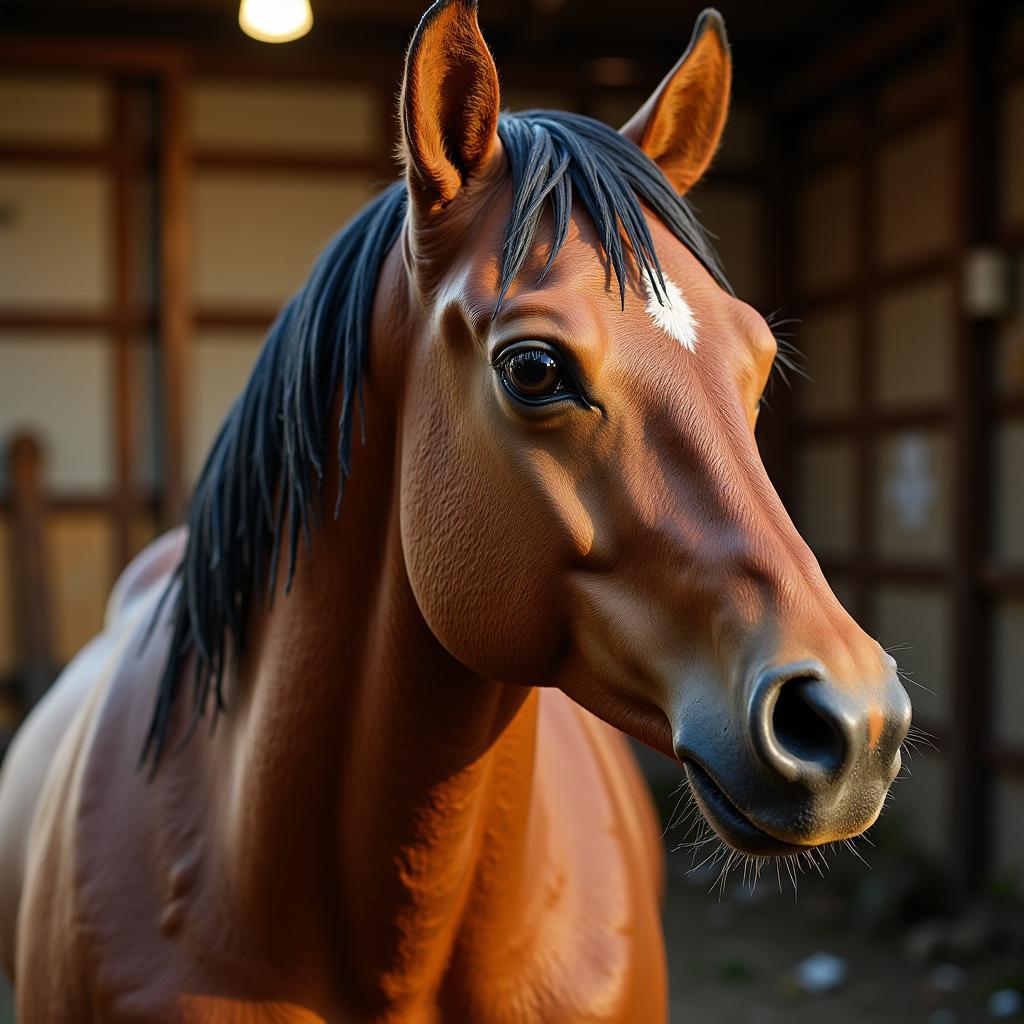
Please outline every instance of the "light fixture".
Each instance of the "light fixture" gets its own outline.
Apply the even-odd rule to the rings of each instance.
[[[289,42],[304,36],[312,27],[313,17],[309,0],[242,0],[239,11],[239,25],[246,34],[259,41],[271,43]]]

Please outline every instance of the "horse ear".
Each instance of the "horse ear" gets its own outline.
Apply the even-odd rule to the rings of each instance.
[[[703,11],[696,22],[690,42],[683,56],[650,97],[620,130],[654,160],[679,192],[684,193],[698,181],[708,166],[720,141],[728,109],[731,80],[731,61],[724,22],[718,11],[709,8]]]
[[[453,199],[469,176],[484,165],[494,150],[500,101],[496,67],[478,26],[476,0],[437,0],[422,18],[408,51],[401,97],[401,117],[410,188],[425,194],[432,204],[442,205]]]

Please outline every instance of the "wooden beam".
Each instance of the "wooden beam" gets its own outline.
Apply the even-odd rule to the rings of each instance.
[[[360,174],[370,176],[380,176],[382,169],[381,158],[377,155],[366,156],[296,151],[292,152],[254,149],[212,149],[207,147],[196,152],[194,158],[195,164],[201,171],[235,171],[265,173],[319,174],[336,176]],[[392,177],[396,169],[392,166]]]
[[[1019,223],[1005,225],[1000,232],[1001,239],[1005,245],[1012,246],[1024,246],[1024,222],[1017,222]]]
[[[131,319],[131,312],[137,305],[136,266],[141,259],[135,244],[137,225],[134,210],[133,191],[141,166],[132,137],[130,81],[119,79],[114,82],[112,127],[114,148],[117,154],[113,186],[113,221],[111,257],[117,325],[114,335],[114,350],[112,392],[114,399],[113,434],[113,459],[115,476],[113,517],[114,523],[114,577],[120,574],[133,555],[133,537],[135,493],[135,473],[140,425],[137,410],[137,329]]]
[[[1024,598],[1024,568],[1017,566],[1010,566],[989,562],[980,566],[977,572],[978,583],[988,594],[1014,598]]]
[[[111,146],[103,145],[79,145],[44,143],[14,143],[5,141],[0,143],[0,163],[25,165],[52,164],[63,166],[86,166],[90,167],[111,165],[117,158],[117,154]]]
[[[42,67],[61,72],[151,75],[180,73],[185,63],[184,52],[180,47],[143,41],[124,41],[103,39],[22,35],[0,36],[0,66],[9,71],[18,68],[38,69]]]
[[[950,110],[949,95],[943,95],[926,97],[910,108],[895,115],[891,115],[877,125],[878,137],[882,143],[898,142],[948,115]],[[858,139],[852,139],[847,142],[839,142],[820,152],[803,155],[800,165],[794,172],[802,179],[815,176],[834,167],[857,159],[860,143]]]
[[[793,128],[792,120],[784,117],[765,134],[767,142],[766,186],[759,198],[761,237],[760,260],[764,277],[763,290],[766,312],[778,309],[783,319],[795,309],[795,287],[792,270],[795,266],[795,215],[796,185],[794,148],[791,144]],[[794,496],[794,461],[792,454],[794,439],[794,395],[791,388],[776,380],[768,399],[769,406],[758,417],[756,436],[765,467],[782,502],[792,511]]]
[[[70,310],[66,311],[54,310],[47,307],[27,307],[20,309],[0,309],[0,331],[12,332],[19,331],[69,332],[78,333],[116,330],[117,325],[117,312],[112,310]]]
[[[863,558],[859,552],[856,558],[842,558],[822,556],[820,562],[823,572],[827,575],[835,574],[861,578],[873,587],[881,583],[886,584],[921,587],[947,587],[951,583],[953,571],[949,565],[940,564],[902,563],[889,560],[882,560],[867,556]]]
[[[1019,392],[1015,394],[1003,394],[991,396],[990,408],[999,418],[1024,418],[1024,393]]]
[[[989,752],[987,760],[992,769],[1003,774],[1024,782],[1024,750],[1006,745],[1000,745],[995,747]]]
[[[877,497],[877,483],[873,460],[876,436],[875,425],[875,378],[877,331],[875,303],[878,289],[877,236],[878,205],[875,168],[877,152],[877,114],[875,97],[869,93],[861,98],[861,118],[860,147],[857,164],[858,185],[857,294],[857,334],[855,384],[856,403],[861,416],[854,434],[856,466],[855,543],[858,565],[853,575],[857,603],[856,617],[864,629],[873,635],[877,633],[874,597],[867,568],[875,549],[875,512]]]
[[[77,334],[92,332],[116,332],[129,329],[140,344],[148,344],[147,331],[155,331],[158,326],[158,318],[155,312],[111,309],[93,311],[85,309],[54,310],[48,307],[0,308],[0,332],[45,332]],[[0,336],[0,345],[6,340]]]
[[[884,430],[926,429],[943,425],[948,421],[950,413],[948,404],[929,405],[915,407],[887,409],[881,408],[875,410],[871,416],[875,429]],[[852,414],[821,417],[802,416],[797,420],[801,437],[819,437],[840,436],[854,433],[864,421],[860,411]]]
[[[85,516],[110,515],[115,507],[116,495],[114,490],[95,493],[69,491],[48,493],[46,497],[48,512],[52,515],[80,515]],[[138,492],[136,496],[135,506],[137,513],[155,516],[159,514],[160,502],[159,494],[153,492]],[[10,515],[13,511],[13,499],[10,494],[0,491],[0,515]]]
[[[991,844],[991,767],[988,757],[992,701],[987,612],[975,570],[985,555],[991,486],[985,420],[989,379],[985,357],[993,341],[992,324],[967,317],[962,271],[955,275],[950,317],[955,327],[954,360],[957,400],[953,403],[952,432],[954,450],[953,511],[953,709],[957,727],[950,740],[953,784],[951,841],[959,884],[967,891],[980,887],[989,869]],[[991,243],[996,231],[996,93],[991,56],[998,48],[990,6],[962,0],[945,0],[943,7],[952,58],[950,64],[953,105],[955,208],[954,267],[965,268],[971,246]]]
[[[204,330],[229,330],[250,331],[262,333],[267,330],[277,315],[278,309],[262,308],[238,307],[211,307],[198,309],[195,316],[196,326]]]
[[[906,263],[887,267],[879,266],[874,259],[872,270],[872,280],[877,288],[890,289],[913,285],[950,272],[954,268],[949,252],[925,253]],[[859,302],[862,297],[861,282],[855,277],[852,281],[819,289],[805,291],[799,299],[803,309],[826,307],[844,301]]]
[[[32,435],[22,434],[12,439],[6,451],[10,478],[10,505],[13,519],[11,560],[13,572],[13,604],[15,611],[23,711],[27,712],[44,694],[54,677],[50,595],[49,590],[50,575],[43,537],[46,514],[43,477],[43,452],[40,442]]]
[[[186,80],[181,69],[176,66],[167,70],[160,79],[158,98],[159,105],[160,267],[160,309],[161,403],[164,448],[162,454],[164,493],[161,524],[166,527],[180,521],[185,505],[185,416],[187,363],[192,325],[190,287],[190,209],[188,201],[190,162],[186,122]]]

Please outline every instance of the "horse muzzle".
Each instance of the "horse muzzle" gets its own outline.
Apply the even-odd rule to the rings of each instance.
[[[889,787],[901,768],[900,748],[910,726],[911,704],[894,671],[879,683],[857,690],[837,685],[818,661],[805,661],[760,672],[751,685],[741,715],[731,715],[713,701],[692,705],[677,729],[675,747],[700,810],[721,838],[737,849],[755,855],[782,855],[860,834],[873,823],[880,810]]]

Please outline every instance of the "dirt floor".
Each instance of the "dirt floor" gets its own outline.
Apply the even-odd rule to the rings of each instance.
[[[704,871],[688,876],[689,854],[670,855],[670,890],[665,917],[671,984],[671,1024],[865,1024],[971,1024],[996,1019],[1024,1021],[1021,1011],[997,1017],[990,1014],[989,1001],[1000,992],[992,1009],[1011,1009],[1015,993],[1024,985],[1024,952],[1004,923],[1005,909],[986,907],[934,919],[906,884],[906,873],[897,867],[854,868],[840,863],[827,878],[800,876],[796,899],[790,881],[784,876],[781,893],[776,878],[762,878],[753,895],[736,879],[721,897],[709,891],[715,880]],[[848,979],[834,990],[811,995],[800,986],[798,964],[821,952],[840,958]],[[1019,926],[1019,913],[1010,910]]]

